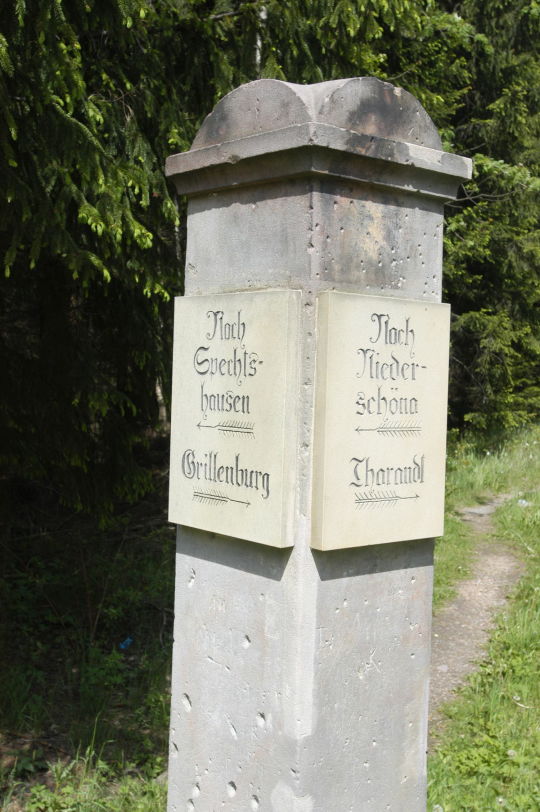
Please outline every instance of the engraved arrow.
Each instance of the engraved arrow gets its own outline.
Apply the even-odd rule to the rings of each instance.
[[[361,506],[378,504],[394,504],[398,501],[413,500],[418,499],[420,495],[416,494],[411,496],[402,496],[398,495],[393,491],[388,492],[384,491],[379,493],[371,492],[368,495],[356,493],[355,504],[361,507]]]
[[[238,422],[239,421],[230,421],[213,425],[205,424],[199,421],[197,425],[198,429],[216,429],[222,433],[237,434],[246,434],[254,436],[254,424]]]
[[[213,492],[193,491],[193,499],[200,502],[208,504],[222,504],[230,502],[241,504],[247,507],[251,505],[251,502],[234,499],[216,491]]]
[[[376,432],[380,434],[386,434],[393,437],[404,437],[414,435],[419,433],[423,430],[421,426],[402,424],[390,424],[382,423],[381,425],[371,428],[364,428],[358,427],[354,430],[359,433],[362,432]]]

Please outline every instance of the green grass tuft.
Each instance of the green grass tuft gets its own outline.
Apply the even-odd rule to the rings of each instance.
[[[166,807],[166,787],[150,776],[126,776],[115,778],[108,765],[88,752],[86,756],[71,761],[67,764],[56,764],[51,771],[52,787],[41,784],[32,787],[24,808],[29,812],[115,812],[155,812]]]
[[[489,492],[511,492],[512,498],[497,510],[495,519],[497,535],[515,548],[526,562],[526,571],[512,599],[500,616],[485,659],[469,680],[460,697],[445,709],[450,720],[441,743],[429,762],[429,812],[489,812],[499,809],[515,812],[535,812],[540,809],[540,786],[538,766],[540,762],[540,678],[540,494],[538,490],[540,468],[538,430],[534,429],[518,437],[510,446],[475,461],[474,452],[466,452],[470,465],[455,473],[457,500],[470,501]]]
[[[445,536],[436,540],[435,549],[434,593],[433,603],[435,611],[454,595],[456,582],[469,574],[474,545],[473,533],[469,525],[461,521],[457,513],[457,508],[484,502],[495,495],[505,493],[521,498],[532,482],[538,484],[540,480],[540,427],[530,427],[514,436],[510,442],[490,448],[478,448],[471,436],[456,441],[450,438],[447,462]]]

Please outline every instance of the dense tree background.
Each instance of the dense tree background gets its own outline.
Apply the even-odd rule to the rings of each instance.
[[[3,504],[33,492],[36,482],[55,499],[105,515],[117,500],[137,498],[149,485],[148,445],[158,425],[160,393],[169,390],[171,297],[182,290],[183,207],[165,181],[162,169],[166,154],[187,149],[201,122],[222,95],[243,82],[264,76],[306,83],[368,73],[402,86],[419,98],[443,134],[445,148],[475,158],[475,175],[459,202],[448,207],[444,293],[454,312],[450,407],[451,427],[475,426],[489,433],[536,417],[540,403],[538,173],[540,161],[540,5],[534,0],[304,0],[253,2],[221,0],[4,0],[0,25],[0,288],[1,368],[0,437]]]
[[[166,524],[167,435],[163,413],[170,390],[172,297],[181,292],[186,208],[162,175],[166,155],[188,149],[203,119],[223,95],[241,83],[265,76],[306,83],[369,74],[406,88],[419,98],[442,132],[445,148],[475,158],[475,176],[446,212],[445,300],[453,303],[450,424],[456,431],[471,426],[490,443],[497,433],[538,417],[540,402],[539,264],[540,66],[540,4],[534,0],[263,0],[3,0],[0,18],[0,577],[0,709],[0,795],[12,779],[25,779],[61,753],[102,753],[122,771],[127,758],[156,774],[163,768],[168,714],[167,682],[171,649],[174,533]]]

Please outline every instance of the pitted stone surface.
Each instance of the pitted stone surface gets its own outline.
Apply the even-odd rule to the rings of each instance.
[[[272,79],[261,79],[239,87],[223,98],[205,120],[192,145],[192,150],[309,122],[333,125],[351,132],[415,144],[439,150],[443,147],[437,129],[417,99],[407,91],[372,77],[359,77],[307,85],[294,84]]]
[[[173,178],[179,193],[193,194],[299,176],[338,177],[402,189],[448,199],[454,197],[459,182],[471,176],[471,163],[469,159],[442,151],[440,139],[434,124],[418,101],[406,91],[374,78],[364,77],[303,86],[269,79],[256,80],[229,93],[206,118],[189,151],[168,157],[165,173]],[[399,164],[399,173],[392,167]]]
[[[175,644],[173,656],[169,812],[185,809],[273,812],[357,812],[361,810],[425,811],[427,704],[431,624],[432,540],[419,540],[325,553],[311,550],[313,413],[317,328],[315,314],[319,292],[331,289],[437,302],[441,299],[443,205],[470,171],[470,161],[441,151],[435,128],[416,100],[403,91],[374,79],[351,79],[305,87],[269,80],[254,82],[229,94],[206,120],[190,152],[169,158],[167,172],[189,199],[185,286],[187,296],[272,288],[300,290],[299,377],[293,397],[297,410],[297,434],[291,456],[295,468],[293,548],[278,549],[192,529],[178,528]]]

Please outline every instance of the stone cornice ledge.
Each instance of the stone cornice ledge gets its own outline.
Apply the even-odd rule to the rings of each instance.
[[[323,123],[308,122],[264,132],[170,156],[166,163],[166,175],[173,179],[179,193],[191,195],[213,191],[227,187],[274,181],[288,177],[307,175],[336,176],[400,189],[436,197],[453,198],[459,183],[471,177],[472,163],[469,158],[415,144],[355,132]]]

